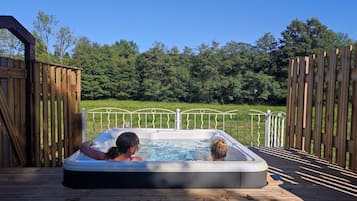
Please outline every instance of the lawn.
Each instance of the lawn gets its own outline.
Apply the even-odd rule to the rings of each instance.
[[[148,108],[162,108],[174,111],[180,108],[180,112],[197,108],[206,108],[223,112],[235,111],[228,115],[200,113],[192,114],[194,113],[182,115],[182,129],[208,128],[213,128],[223,130],[246,145],[264,145],[265,121],[265,116],[252,116],[250,110],[258,110],[264,112],[270,110],[273,112],[285,112],[285,106],[250,105],[218,104],[181,103],[173,102],[174,103],[162,102],[134,101],[130,100],[123,101],[119,100],[109,99],[108,100],[82,101],[80,106],[87,111],[96,108],[108,107],[125,109],[131,112],[139,109]],[[129,127],[170,128],[175,128],[175,114],[153,114],[149,112],[148,114],[130,114],[117,112],[119,113],[104,114],[86,114],[86,139],[92,139],[101,132],[109,128],[118,127],[125,127],[129,121]],[[138,122],[141,118],[141,123]]]

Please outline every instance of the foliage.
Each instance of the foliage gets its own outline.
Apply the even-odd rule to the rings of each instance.
[[[0,55],[8,57],[16,58],[20,58],[23,57],[24,47],[23,43],[13,35],[10,31],[3,29],[1,29],[0,32]]]
[[[196,48],[186,47],[181,51],[176,47],[168,48],[162,42],[157,42],[147,51],[140,53],[136,44],[132,41],[120,40],[111,45],[101,45],[85,37],[75,38],[69,27],[61,27],[56,33],[56,26],[58,22],[55,17],[40,11],[34,23],[35,30],[33,33],[37,40],[36,49],[36,60],[68,64],[82,68],[82,100],[92,100],[112,98],[123,100],[138,100],[168,102],[210,103],[229,104],[256,104],[285,105],[287,90],[287,72],[289,60],[294,57],[315,54],[321,51],[349,45],[353,42],[347,34],[335,32],[324,25],[316,18],[307,19],[306,21],[294,20],[281,32],[281,38],[276,38],[270,33],[266,33],[253,44],[231,41],[221,45],[215,41],[210,44],[201,44]],[[0,54],[14,57],[22,55],[17,53],[22,50],[23,46],[17,44],[12,35],[2,31],[0,35]],[[53,54],[48,48],[50,41],[55,41]],[[67,51],[73,46],[72,54]]]
[[[176,112],[176,109],[180,109],[181,111],[196,108],[208,108],[221,111],[240,110],[248,111],[250,109],[259,110],[264,112],[268,110],[275,111],[281,111],[285,112],[286,108],[285,106],[280,106],[258,105],[236,104],[227,104],[209,103],[211,104],[203,103],[195,103],[173,102],[165,102],[143,101],[126,100],[106,99],[100,100],[85,100],[81,101],[81,107],[86,110],[103,107],[112,107],[125,109],[131,111],[144,108],[163,108],[171,110]]]

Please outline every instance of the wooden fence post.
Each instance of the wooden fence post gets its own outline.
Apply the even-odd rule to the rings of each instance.
[[[72,136],[71,134],[72,139],[70,139],[70,143],[71,143],[70,147],[73,148],[70,150],[70,154],[78,150],[79,146],[82,142],[82,113],[78,112],[72,114]]]

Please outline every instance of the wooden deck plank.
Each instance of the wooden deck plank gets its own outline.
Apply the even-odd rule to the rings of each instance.
[[[145,201],[149,200],[174,201],[178,200],[193,201],[224,201],[248,201],[257,200],[262,201],[279,200],[283,201],[306,200],[316,201],[321,200],[331,201],[338,200],[352,201],[357,199],[357,174],[334,165],[329,164],[328,161],[294,150],[286,150],[279,148],[252,148],[252,150],[265,159],[269,165],[268,185],[259,189],[235,189],[231,188],[213,189],[200,189],[196,188],[188,189],[73,189],[62,186],[62,168],[4,168],[0,169],[0,200],[4,201],[21,200],[34,200],[39,201],[43,200],[82,201],[86,200]],[[282,180],[272,180],[271,174],[278,174]]]

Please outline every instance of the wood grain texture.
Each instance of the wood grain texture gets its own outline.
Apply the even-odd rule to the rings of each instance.
[[[324,201],[340,200],[349,201],[356,200],[357,192],[357,174],[334,165],[332,165],[327,161],[293,149],[289,150],[278,148],[252,148],[253,151],[265,159],[269,165],[269,174],[267,177],[268,185],[262,188],[256,189],[236,189],[232,188],[212,189],[200,189],[196,188],[186,189],[73,189],[62,186],[62,168],[6,168],[0,169],[0,197],[2,201],[23,200],[58,200],[73,201],[96,200],[135,201],[174,201],[178,200],[207,201],[234,201],[238,200],[243,201],[269,201],[273,200],[280,201],[289,201],[300,200],[311,201],[326,200]],[[271,175],[280,175],[281,180],[273,180]]]

